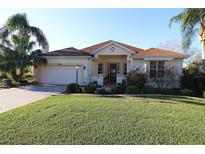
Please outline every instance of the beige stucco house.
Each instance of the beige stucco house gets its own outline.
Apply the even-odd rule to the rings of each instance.
[[[79,50],[73,48],[69,48],[48,52],[43,55],[47,60],[47,65],[40,65],[35,69],[34,74],[35,79],[40,83],[57,84],[62,84],[77,83],[81,85],[86,85],[92,82],[96,81],[99,85],[103,86],[107,83],[120,83],[124,80],[126,80],[126,76],[129,71],[136,71],[148,74],[147,75],[147,82],[146,84],[150,85],[155,86],[152,79],[155,78],[165,78],[165,73],[166,69],[171,68],[175,74],[174,79],[175,79],[174,88],[179,86],[178,82],[183,68],[183,59],[188,57],[190,55],[186,54],[178,53],[171,51],[154,48],[151,48],[146,50],[142,49],[129,45],[110,40],[105,42],[101,43]]]

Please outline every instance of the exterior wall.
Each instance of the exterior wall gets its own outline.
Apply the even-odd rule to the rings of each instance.
[[[148,61],[146,61],[142,59],[132,59],[131,58],[130,67],[129,71],[136,70],[142,73],[145,72],[146,72]]]
[[[167,68],[171,68],[175,70],[173,70],[175,75],[174,80],[169,86],[170,88],[173,87],[177,88],[180,87],[180,83],[179,81],[181,74],[182,76],[183,66],[183,59],[176,59],[167,61],[165,61],[165,69]],[[141,72],[146,72],[148,77],[148,80],[146,84],[147,85],[155,87],[157,86],[155,82],[153,80],[149,79],[149,67],[150,62],[149,60],[137,59],[132,59],[130,63],[130,69],[133,70],[139,70]]]
[[[89,83],[89,75],[90,65],[89,67],[90,59],[88,58],[74,58],[58,57],[51,57],[47,58],[47,64],[45,65],[52,66],[77,66],[82,67],[82,82],[78,84],[85,85]],[[44,67],[40,65],[36,68],[35,67],[34,74],[34,78],[38,81],[40,81],[41,71],[41,67]]]

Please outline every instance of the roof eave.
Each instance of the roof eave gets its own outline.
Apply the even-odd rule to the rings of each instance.
[[[87,59],[92,58],[92,56],[61,56],[63,55],[58,56],[54,55],[56,56],[51,55],[47,56],[49,55],[45,56],[41,56],[44,58],[70,58],[68,59],[72,58],[70,59],[74,58],[78,58],[82,59],[86,58]]]
[[[138,59],[151,58],[176,58],[185,59],[191,56],[130,56],[130,58]]]

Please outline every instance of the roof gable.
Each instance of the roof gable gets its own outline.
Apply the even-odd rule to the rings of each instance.
[[[128,49],[118,44],[112,42],[108,44],[107,45],[102,47],[98,49],[91,53],[95,56],[95,57],[99,55],[127,55],[129,56],[135,53],[136,52],[131,51]]]
[[[81,49],[82,50],[88,53],[94,53],[100,49],[109,45],[112,43],[117,44],[123,48],[124,48],[133,53],[135,53],[139,52],[144,51],[143,49],[139,48],[129,45],[118,42],[116,41],[111,40],[97,44]]]

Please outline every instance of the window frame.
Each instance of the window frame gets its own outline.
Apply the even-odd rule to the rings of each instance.
[[[123,63],[123,75],[127,75],[127,63]]]
[[[103,74],[104,72],[104,64],[102,63],[98,63],[98,70],[98,74]],[[100,67],[99,66],[100,64],[102,66],[101,71],[100,73],[99,69]]]
[[[156,61],[152,60],[154,61],[150,61],[149,72],[149,78],[151,79],[156,78],[157,79],[161,79],[165,77],[165,61]],[[151,68],[151,63],[155,62],[153,63],[155,63],[155,68]],[[154,74],[156,75],[152,76],[150,75],[152,74],[151,71],[156,72]],[[163,72],[163,76],[160,76],[160,72],[159,74],[160,71]],[[164,66],[160,68],[160,63],[164,63],[163,64],[162,66]]]

